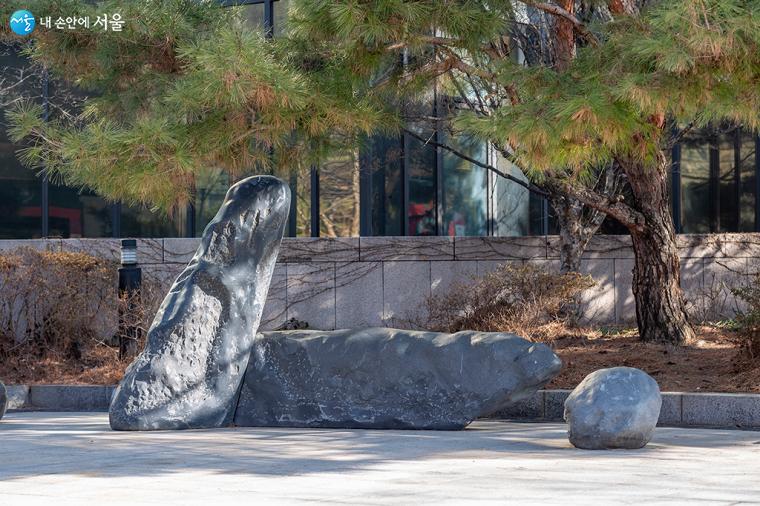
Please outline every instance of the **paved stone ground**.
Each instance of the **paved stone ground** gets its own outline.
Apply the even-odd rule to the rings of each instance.
[[[760,432],[719,430],[658,428],[653,442],[644,450],[595,452],[573,449],[566,440],[564,424],[478,422],[461,432],[314,430],[258,428],[177,432],[121,433],[109,431],[105,413],[43,413],[15,412],[0,421],[0,505],[35,504],[130,504],[173,504],[214,506],[224,504],[284,504],[312,502],[335,504],[394,504],[541,503],[545,504],[634,503],[731,504],[760,502]]]

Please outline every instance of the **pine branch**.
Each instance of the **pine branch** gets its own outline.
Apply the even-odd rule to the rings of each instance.
[[[464,45],[463,41],[444,37],[430,36],[420,36],[415,39],[416,41],[433,45],[441,45],[457,47],[463,47]],[[410,41],[401,41],[391,44],[385,47],[385,52],[390,52],[408,47],[410,45]]]
[[[546,176],[544,183],[545,187],[551,192],[560,194],[575,199],[592,208],[614,218],[631,230],[639,231],[643,231],[646,220],[644,216],[633,208],[622,202],[622,196],[612,197],[602,195],[593,190],[581,185],[573,185],[570,181],[563,180],[550,176]]]
[[[598,46],[600,42],[598,38],[588,29],[584,23],[579,20],[576,16],[559,6],[549,3],[530,0],[520,0],[525,4],[558,17],[560,17],[572,23],[576,31],[593,46]]]

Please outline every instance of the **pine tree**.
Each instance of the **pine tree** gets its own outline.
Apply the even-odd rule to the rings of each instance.
[[[640,335],[645,340],[679,343],[694,336],[684,308],[674,230],[669,210],[666,154],[674,127],[682,131],[720,121],[729,121],[756,129],[760,110],[760,47],[760,3],[747,0],[675,0],[653,4],[639,15],[621,0],[607,4],[616,18],[592,31],[559,3],[495,1],[402,2],[387,0],[375,2],[302,2],[297,28],[304,37],[341,43],[368,76],[367,65],[378,62],[375,68],[391,68],[403,50],[405,65],[397,66],[391,85],[397,93],[407,94],[434,78],[455,82],[458,77],[469,84],[472,104],[452,120],[453,128],[492,143],[552,194],[567,196],[618,220],[632,235],[635,258],[633,285]],[[563,17],[584,40],[574,59],[565,58],[559,67],[526,66],[510,57],[512,39],[504,41],[512,24],[529,22],[531,14],[525,5]],[[595,169],[608,164],[618,164],[631,187],[632,199],[601,195],[587,184]]]
[[[87,185],[105,196],[152,203],[167,208],[190,199],[194,178],[210,166],[223,166],[232,172],[256,171],[264,167],[287,168],[309,163],[376,130],[399,131],[427,140],[431,121],[455,135],[464,135],[489,142],[550,194],[579,202],[619,221],[632,235],[635,256],[634,291],[641,339],[678,343],[693,336],[684,308],[674,230],[668,207],[666,154],[674,129],[686,130],[725,120],[756,129],[760,107],[760,4],[750,0],[671,0],[652,4],[637,16],[630,0],[591,1],[602,24],[589,27],[573,13],[572,2],[481,0],[292,0],[289,36],[272,41],[240,25],[236,9],[221,9],[212,1],[158,0],[151,2],[106,2],[100,9],[119,9],[128,21],[124,32],[36,32],[30,56],[98,95],[75,122],[41,122],[38,109],[28,105],[10,113],[16,139],[26,139],[25,160],[73,184]],[[525,66],[518,57],[517,27],[533,27],[536,15],[560,18],[554,64]],[[632,199],[602,193],[592,182],[600,167],[617,166],[630,184]],[[25,2],[25,6],[46,16],[92,12],[93,6],[81,0]],[[416,105],[429,101],[432,87],[460,99],[447,116],[430,118]],[[521,32],[538,46],[547,43],[545,32]]]
[[[267,40],[262,32],[245,25],[240,8],[224,8],[212,0],[160,0],[149,2],[106,1],[96,5],[84,0],[42,0],[11,3],[0,8],[5,19],[17,8],[28,8],[38,17],[95,16],[105,12],[118,12],[126,22],[122,31],[84,30],[35,30],[27,49],[28,57],[91,94],[81,115],[43,121],[40,107],[31,101],[7,112],[13,138],[26,144],[19,157],[30,166],[43,168],[51,178],[73,186],[87,187],[107,198],[146,204],[165,210],[181,207],[191,199],[196,178],[221,166],[234,177],[260,172],[284,172],[313,163],[325,154],[392,120],[383,120],[383,109],[341,70],[348,66],[337,53],[330,60],[316,59],[288,40]],[[1,37],[18,41],[5,25]]]

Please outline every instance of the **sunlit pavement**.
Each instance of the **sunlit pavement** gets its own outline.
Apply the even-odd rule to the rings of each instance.
[[[0,423],[0,505],[137,504],[183,505],[324,503],[333,504],[461,504],[478,502],[563,504],[576,503],[636,503],[731,504],[760,502],[760,432],[696,429],[659,428],[648,448],[634,451],[580,451],[568,445],[563,424],[479,422],[460,432],[251,428],[168,432],[119,433],[110,431],[105,413],[15,413],[9,413]]]

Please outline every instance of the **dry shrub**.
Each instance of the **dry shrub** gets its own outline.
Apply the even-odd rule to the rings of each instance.
[[[132,293],[120,293],[118,298],[115,302],[120,316],[120,321],[113,338],[113,345],[118,346],[122,339],[126,346],[124,355],[120,357],[122,361],[130,361],[144,346],[148,330],[168,289],[158,278],[148,275],[143,270],[140,292]]]
[[[105,360],[117,360],[118,352],[113,346],[118,344],[118,320],[119,306],[132,308],[126,315],[126,322],[145,331],[160,301],[162,292],[157,281],[143,276],[143,286],[140,299],[127,300],[118,296],[118,263],[82,253],[42,251],[24,247],[0,255],[0,359],[17,365],[14,369],[23,370],[23,364],[35,364],[41,358],[53,358],[74,363],[87,363],[87,357],[97,356],[98,367]]]
[[[574,315],[569,314],[566,308],[573,306],[582,291],[593,286],[595,281],[589,276],[583,276],[577,273],[564,273],[552,272],[530,264],[515,266],[507,264],[485,275],[472,278],[471,284],[455,283],[447,293],[429,297],[426,304],[427,320],[423,326],[430,329],[446,332],[456,332],[461,330],[502,331],[514,332],[527,337],[540,338],[541,327],[554,326],[567,323]]]
[[[753,366],[760,364],[760,272],[751,277],[751,281],[745,286],[733,289],[733,293],[746,304],[746,307],[737,313],[736,320],[738,332],[743,341],[743,349]]]
[[[30,248],[21,248],[0,256],[0,335],[0,354],[5,356],[17,348],[25,347],[39,356],[51,350],[76,358],[80,354],[83,341],[97,338],[108,324],[108,301],[115,296],[115,264],[81,253],[72,253],[41,251]]]

